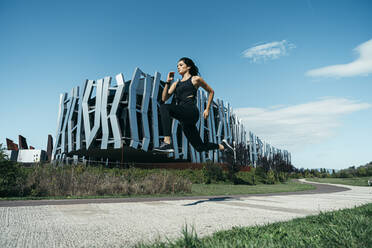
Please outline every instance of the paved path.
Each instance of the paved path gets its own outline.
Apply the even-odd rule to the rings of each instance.
[[[182,227],[186,224],[194,227],[200,236],[207,235],[219,230],[229,229],[234,226],[245,226],[275,222],[319,213],[321,211],[327,211],[356,206],[372,202],[372,187],[343,186],[340,188],[325,184],[316,184],[320,185],[316,191],[232,197],[218,197],[214,198],[202,197],[185,199],[164,199],[160,200],[140,199],[131,199],[127,200],[119,199],[104,199],[105,203],[89,202],[83,200],[63,201],[49,201],[0,202],[0,247],[130,247],[140,241],[148,242],[159,238],[163,239],[167,237],[172,239],[181,236]]]

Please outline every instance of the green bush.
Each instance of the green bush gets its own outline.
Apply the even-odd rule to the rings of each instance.
[[[257,166],[255,169],[255,175],[259,177],[260,178],[265,179],[267,176],[267,174],[264,168],[260,166]]]
[[[276,172],[273,170],[268,170],[268,172],[265,172],[265,169],[258,165],[255,169],[253,166],[249,172],[238,172],[236,175],[238,179],[239,184],[246,184],[251,185],[262,184],[274,184],[280,182],[284,182],[288,181],[289,177],[294,178],[299,178],[303,175],[300,173],[296,173],[292,172],[291,174],[284,172]]]
[[[311,178],[315,176],[311,173],[312,172],[307,171],[305,171],[305,176],[304,174],[305,178]]]
[[[40,164],[29,167],[22,166],[10,161],[2,159],[0,167],[0,197],[23,196],[34,196],[38,197],[49,196],[70,196],[103,195],[158,194],[167,193],[191,192],[191,184],[214,183],[224,182],[237,184],[254,185],[263,183],[268,184],[273,184],[277,182],[285,182],[288,178],[288,173],[275,173],[271,170],[266,173],[264,169],[260,167],[254,168],[247,172],[234,172],[232,176],[228,171],[224,171],[220,165],[209,162],[205,163],[202,170],[198,170],[188,169],[184,170],[146,169],[131,167],[125,169],[119,168],[109,168],[101,166],[72,165],[56,166],[49,164]]]
[[[277,177],[276,181],[282,182],[282,183],[287,181],[288,179],[288,174],[284,172],[278,172],[280,173],[276,173],[276,177]]]
[[[320,177],[323,178],[329,178],[330,176],[330,174],[328,173],[321,173]]]
[[[344,178],[350,178],[354,176],[349,172],[345,170],[341,170],[339,174],[339,177]]]
[[[208,162],[204,164],[203,169],[202,169],[205,180],[205,183],[209,184],[213,182],[214,183],[220,181],[224,181],[225,179],[224,174],[222,168],[217,164],[212,163],[214,162]]]
[[[252,170],[248,172],[242,171],[237,173],[236,176],[241,183],[239,184],[256,185],[257,183],[257,181],[254,169],[252,172]]]
[[[359,177],[363,177],[368,176],[367,171],[368,170],[364,167],[359,167],[357,170],[357,174]]]
[[[289,174],[289,178],[291,178],[298,179],[303,178],[302,173],[299,172],[295,173],[297,172],[293,172]]]
[[[371,166],[367,167],[367,176],[372,176],[372,163]]]
[[[34,196],[38,197],[47,196],[68,196],[111,195],[156,194],[191,193],[191,182],[186,178],[181,177],[164,170],[157,170],[125,169],[119,170],[100,167],[89,167],[82,165],[75,166],[67,165],[63,166],[43,165],[36,165],[27,169],[17,166],[9,167],[7,177],[2,176],[1,178],[9,178],[13,180],[6,180],[6,182],[16,182],[12,184],[7,183],[7,191],[2,190],[1,196]],[[18,180],[14,180],[15,172],[19,173]],[[8,167],[2,166],[2,171]],[[0,181],[5,183],[5,180]]]
[[[256,184],[261,183],[262,183],[266,184],[267,182],[267,173],[264,168],[260,167],[262,166],[257,166],[254,171],[255,173]]]
[[[17,196],[22,196],[25,194],[23,186],[24,186],[27,178],[27,171],[22,168],[21,166],[16,163],[12,161],[5,160],[3,159],[4,160],[0,160],[0,197]]]
[[[268,184],[274,184],[276,183],[275,174],[273,170],[269,170],[267,173],[266,182]]]

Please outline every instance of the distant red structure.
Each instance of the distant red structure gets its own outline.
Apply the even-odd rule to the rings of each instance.
[[[7,138],[6,137],[7,146],[7,150],[11,150],[18,151],[18,145],[16,144],[11,140]]]
[[[17,151],[20,149],[24,149],[35,150],[35,147],[30,145],[31,146],[28,146],[26,138],[21,135],[18,136],[19,144],[18,146],[13,140],[6,138],[7,148],[7,150],[12,150]],[[51,160],[52,151],[53,147],[53,139],[51,135],[48,135],[48,144],[47,148],[49,161]]]
[[[19,140],[18,145],[19,143],[19,149],[28,149],[28,147],[27,143],[26,138],[20,135],[18,136]]]
[[[45,151],[41,149],[37,149],[33,146],[27,144],[26,138],[21,135],[18,136],[19,143],[18,145],[13,142],[13,140],[6,138],[7,146],[7,151],[6,153],[9,160],[19,162],[17,163],[30,164],[34,164],[47,161],[47,155]],[[53,142],[51,141],[53,140],[50,141],[51,137],[48,137],[48,142]]]

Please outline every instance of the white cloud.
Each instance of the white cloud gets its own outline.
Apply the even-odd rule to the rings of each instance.
[[[360,56],[352,62],[347,64],[343,64],[333,65],[311,70],[306,73],[307,76],[316,77],[337,77],[335,78],[348,77],[362,75],[367,75],[372,73],[372,39],[359,45],[353,50]]]
[[[280,106],[273,108],[272,107],[264,108],[241,108],[233,110],[243,122],[245,127],[264,140],[278,148],[292,150],[302,147],[306,145],[319,143],[334,135],[335,127],[340,125],[339,118],[344,115],[361,110],[371,108],[372,104],[355,101],[343,98],[327,98],[316,101],[287,107]]]
[[[264,44],[252,47],[246,50],[242,53],[244,57],[248,58],[252,60],[252,62],[256,62],[276,59],[280,57],[281,56],[286,55],[288,50],[295,48],[295,45],[285,40],[281,40],[283,41],[277,41]]]

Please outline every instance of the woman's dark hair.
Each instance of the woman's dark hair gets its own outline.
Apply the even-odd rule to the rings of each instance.
[[[200,75],[199,74],[199,70],[198,68],[190,58],[184,57],[180,59],[179,60],[179,61],[183,61],[188,67],[191,67],[189,71],[192,76]]]

